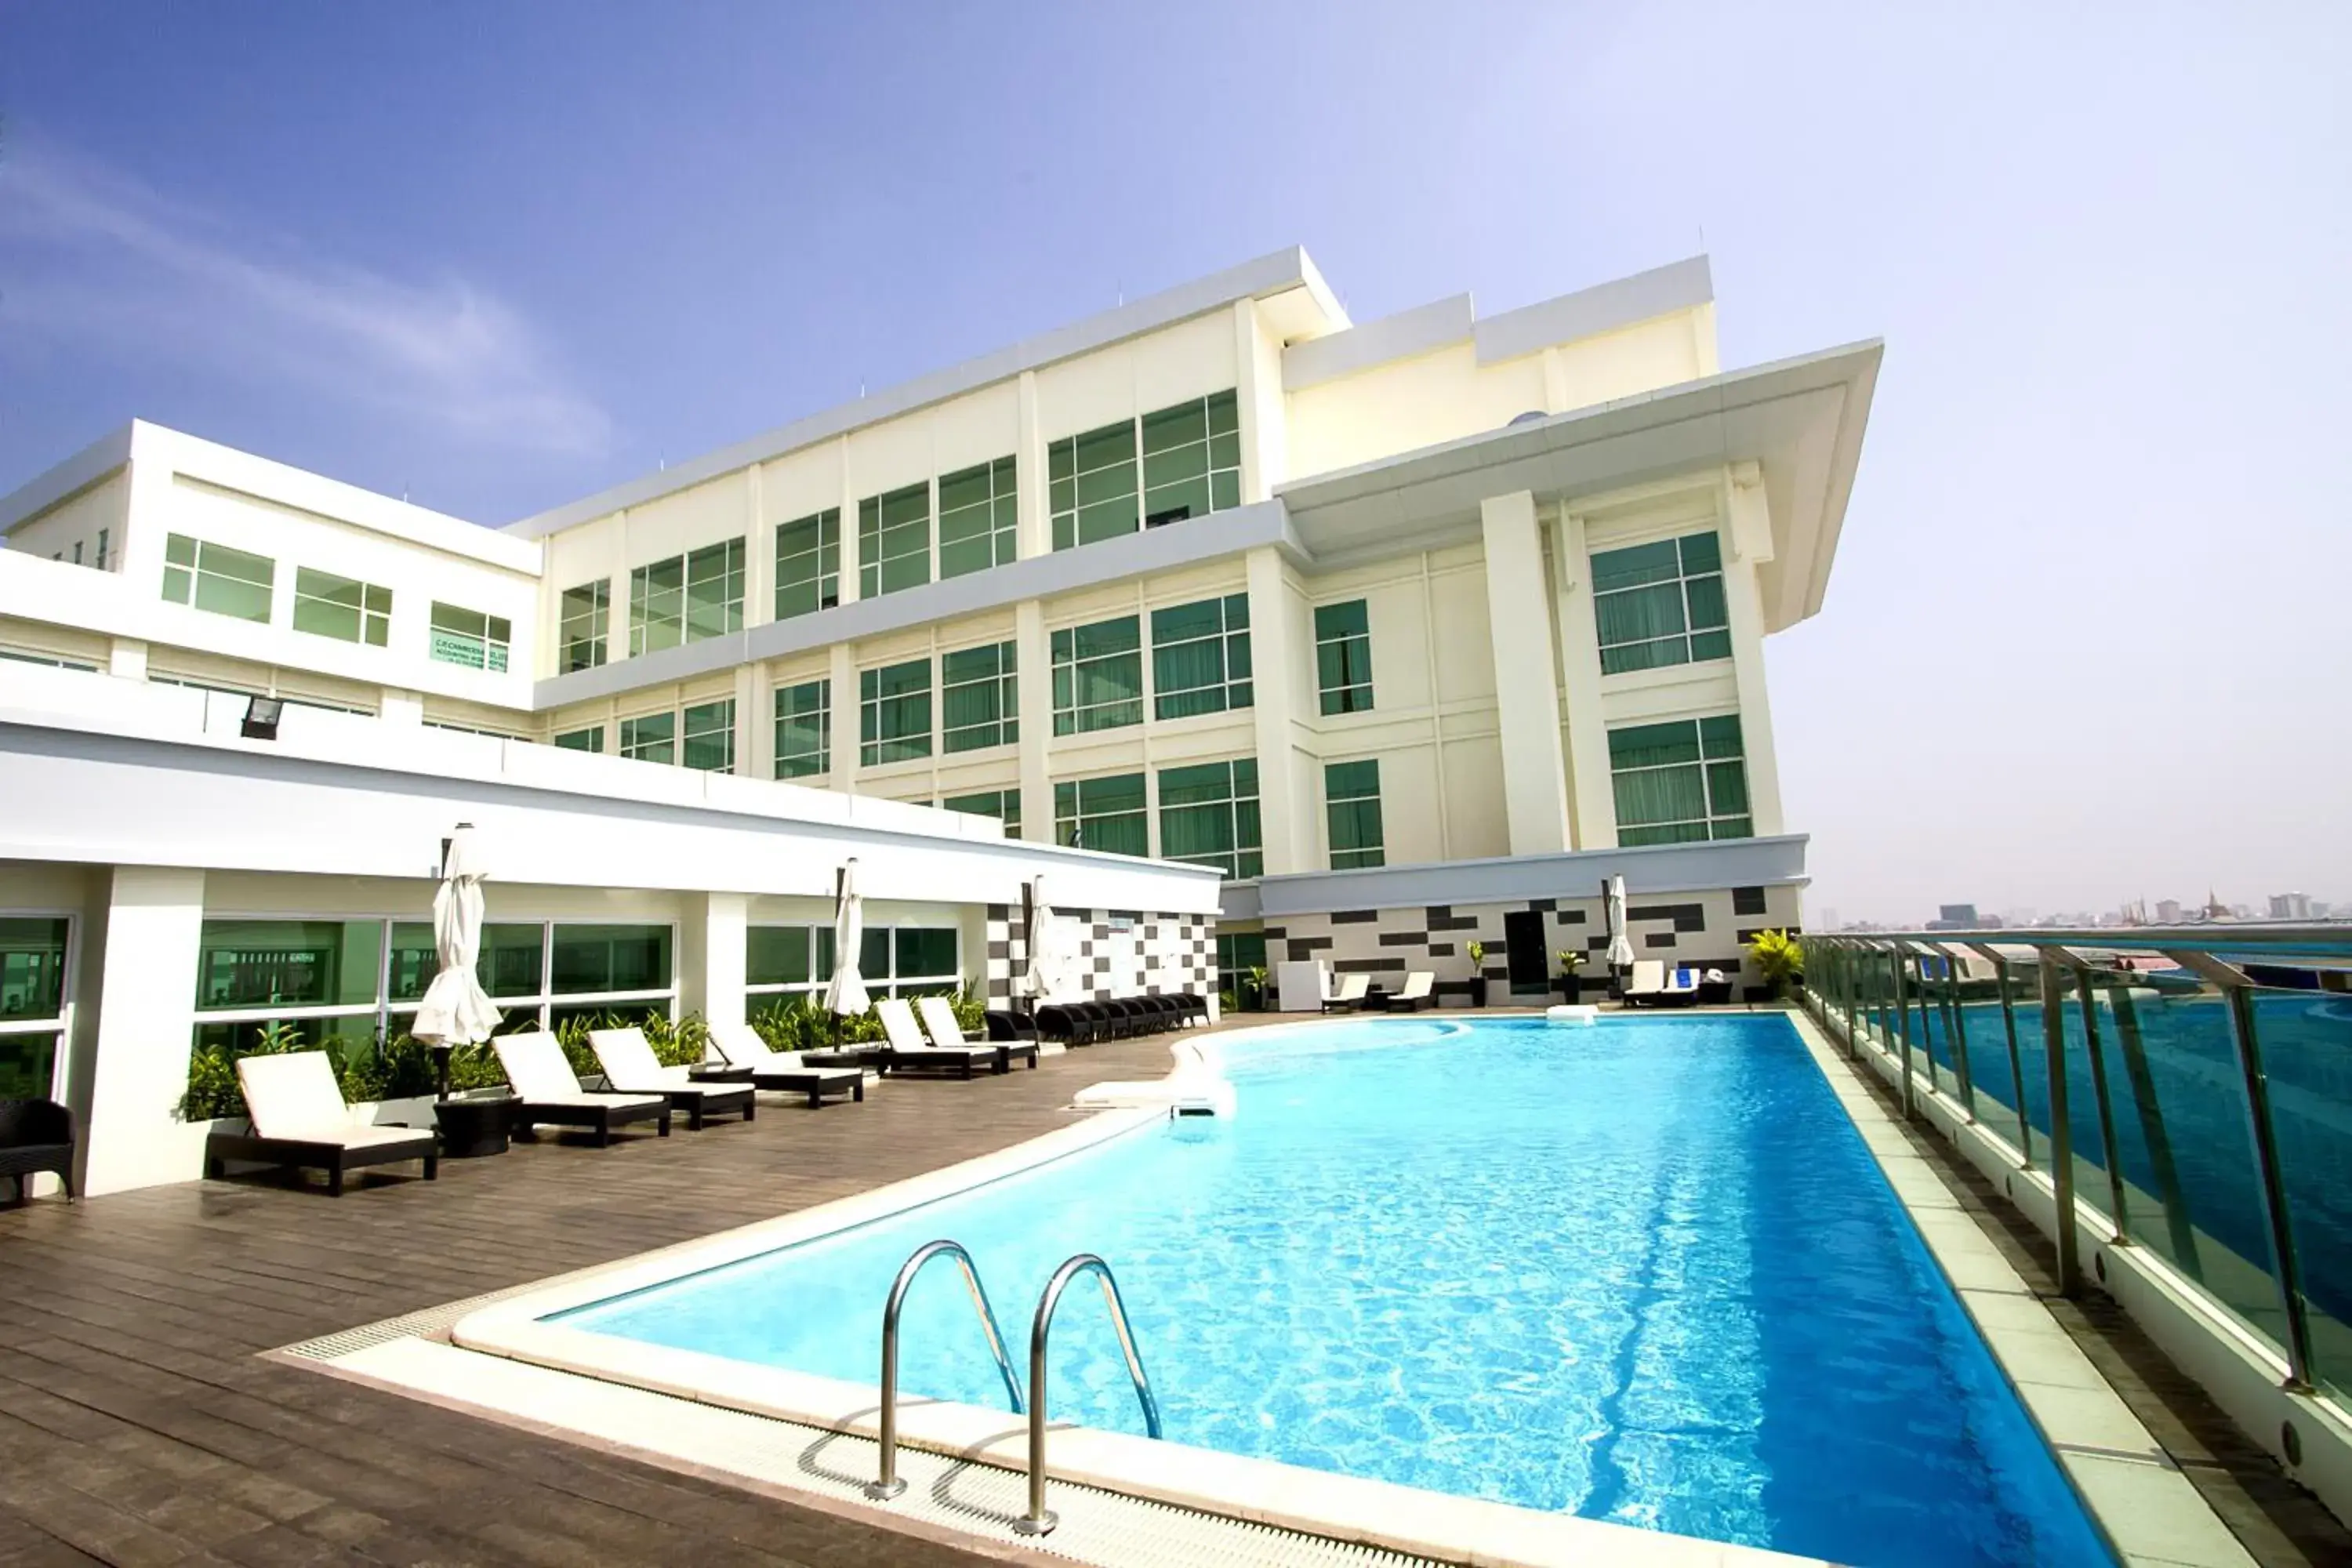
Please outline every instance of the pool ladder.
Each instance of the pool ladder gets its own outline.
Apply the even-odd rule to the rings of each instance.
[[[1096,1274],[1146,1421],[1149,1436],[1162,1436],[1161,1415],[1139,1355],[1117,1284],[1107,1262],[1097,1255],[1084,1253],[1068,1258],[1055,1272],[1042,1293],[1032,1327],[1029,1383],[1034,1398],[1027,1403],[1028,1432],[1027,1512],[1013,1522],[1016,1532],[1039,1537],[1055,1530],[1058,1517],[1045,1506],[1047,1434],[1047,1340],[1064,1289],[1082,1274]],[[907,1483],[897,1473],[897,1403],[899,1320],[907,1292],[924,1266],[942,1253],[957,1260],[1014,1414],[1024,1414],[1024,1398],[1004,1347],[1002,1331],[969,1252],[957,1241],[940,1238],[920,1247],[901,1268],[886,1301],[882,1329],[878,1476],[864,1489],[868,1498],[884,1502],[901,1495]]]

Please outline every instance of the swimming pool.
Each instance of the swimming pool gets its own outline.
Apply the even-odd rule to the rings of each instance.
[[[1363,1021],[1266,1034],[1229,1051],[1241,1113],[1231,1121],[1162,1122],[1013,1177],[877,1222],[561,1314],[564,1327],[871,1384],[880,1302],[905,1256],[936,1236],[967,1244],[1016,1342],[1047,1274],[1072,1251],[1100,1251],[1115,1267],[1173,1441],[1543,1510],[1866,1564],[2109,1563],[2110,1557],[1787,1020],[1762,1016],[1605,1021],[1584,1030],[1519,1022]],[[1001,1409],[1005,1399],[954,1269],[941,1267],[917,1284],[905,1316],[902,1385],[908,1391]],[[1053,1343],[1054,1415],[1096,1426],[1141,1431],[1115,1339],[1089,1293],[1067,1301]]]

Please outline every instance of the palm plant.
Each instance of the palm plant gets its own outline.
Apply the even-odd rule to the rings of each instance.
[[[1750,957],[1769,985],[1776,999],[1785,999],[1792,984],[1801,983],[1804,957],[1801,940],[1783,929],[1767,929],[1758,932],[1748,944]]]

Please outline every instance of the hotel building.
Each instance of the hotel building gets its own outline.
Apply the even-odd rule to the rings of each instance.
[[[1491,988],[1535,999],[1564,952],[1603,948],[1602,883],[1622,874],[1637,952],[1731,968],[1753,929],[1796,923],[1806,839],[1783,818],[1762,642],[1821,609],[1882,352],[1874,341],[1728,373],[1718,365],[1709,266],[1698,258],[1488,317],[1463,295],[1356,325],[1301,250],[1289,249],[1118,308],[500,529],[479,526],[142,423],[109,437],[0,500],[0,1059],[92,1110],[126,1072],[152,1126],[159,1079],[206,1028],[393,1016],[412,994],[436,838],[469,812],[507,850],[489,918],[514,949],[505,998],[551,1013],[621,997],[723,1015],[813,984],[835,867],[855,853],[873,884],[888,984],[965,983],[1003,994],[1018,962],[1019,887],[1039,870],[1082,921],[1098,986],[1205,985],[1256,964],[1312,956],[1391,981],[1428,968],[1459,998],[1479,941]],[[282,700],[275,731],[250,737],[250,698]]]

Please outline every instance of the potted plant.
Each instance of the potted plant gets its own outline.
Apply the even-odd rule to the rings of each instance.
[[[1483,961],[1486,950],[1483,942],[1473,940],[1465,945],[1473,968],[1469,981],[1471,1006],[1482,1008],[1487,1005],[1488,984],[1483,970]]]
[[[1802,984],[1803,954],[1801,940],[1784,930],[1769,929],[1759,931],[1748,944],[1748,953],[1769,985],[1774,1001],[1786,1001],[1792,985]]]
[[[1564,1002],[1573,1005],[1580,1000],[1580,969],[1587,954],[1580,949],[1564,949],[1556,954],[1559,967],[1559,985]]]
[[[1243,972],[1243,984],[1240,1001],[1242,1008],[1248,1011],[1264,1011],[1266,1007],[1268,972],[1264,966],[1253,966]]]

